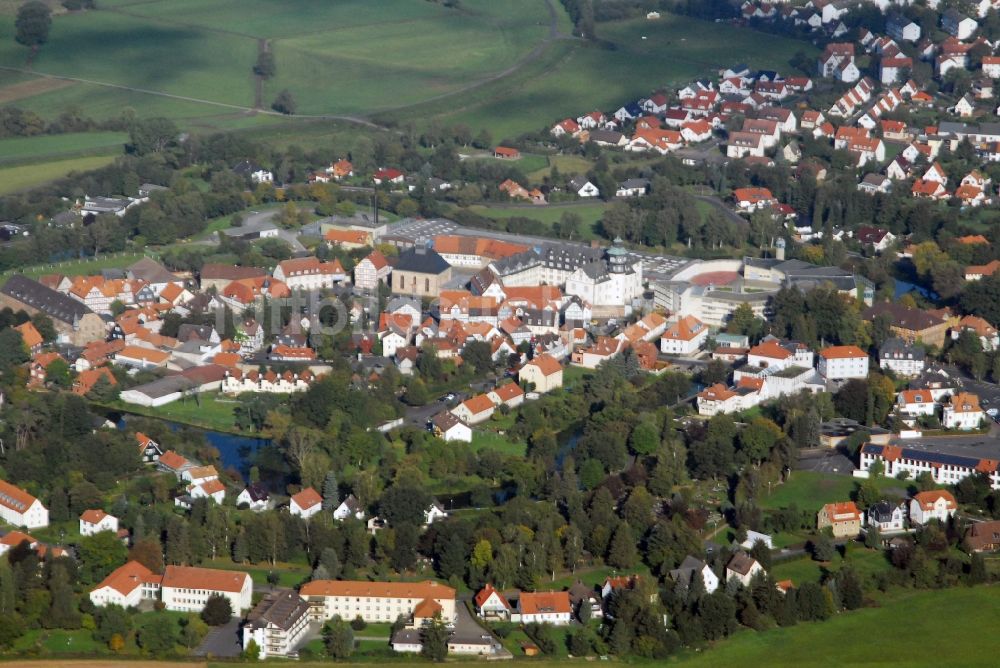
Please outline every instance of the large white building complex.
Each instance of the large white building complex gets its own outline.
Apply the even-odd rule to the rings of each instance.
[[[221,595],[229,599],[234,615],[250,608],[253,588],[250,575],[242,572],[181,566],[167,566],[162,575],[156,574],[137,561],[130,561],[109,574],[101,583],[90,592],[90,598],[95,606],[102,607],[113,604],[128,607],[135,607],[143,600],[161,599],[166,610],[181,612],[200,612],[211,595]]]
[[[456,615],[456,589],[432,581],[416,582],[383,582],[316,580],[302,586],[299,594],[309,602],[311,619],[321,622],[337,616],[345,620],[352,620],[359,616],[367,622],[394,622],[399,616],[430,619],[438,612],[446,623],[453,623]]]
[[[675,317],[692,316],[713,327],[722,327],[735,310],[744,304],[749,305],[756,317],[765,318],[769,313],[770,301],[782,287],[797,286],[804,291],[823,285],[833,285],[840,293],[858,298],[870,305],[874,299],[874,286],[867,279],[837,267],[822,267],[798,260],[743,258],[692,262],[683,266],[667,278],[652,282],[656,307],[668,311]]]
[[[596,315],[611,315],[629,312],[633,300],[641,297],[643,289],[643,276],[642,261],[632,255],[617,241],[608,249],[566,244],[548,243],[524,252],[491,262],[487,267],[505,287],[515,287],[544,285],[565,286],[565,295],[578,297],[592,307]]]

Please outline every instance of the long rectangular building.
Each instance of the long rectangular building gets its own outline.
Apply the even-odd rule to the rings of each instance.
[[[438,611],[445,623],[451,624],[456,618],[456,593],[454,588],[431,581],[417,582],[383,582],[316,580],[301,586],[300,595],[310,603],[310,618],[315,621],[323,621],[338,616],[345,620],[352,620],[359,616],[367,622],[394,622],[399,616],[430,619]]]
[[[0,289],[0,306],[8,306],[15,310],[23,310],[30,315],[42,313],[50,317],[61,339],[77,346],[82,346],[92,341],[103,340],[106,334],[106,327],[102,318],[83,303],[20,274],[14,274]]]
[[[242,572],[172,565],[165,568],[161,584],[160,596],[167,610],[185,612],[200,612],[204,607],[209,597],[217,594],[229,598],[234,615],[250,608],[253,589],[251,577],[248,573]]]
[[[859,477],[867,477],[873,464],[881,462],[885,477],[895,477],[902,472],[908,473],[910,478],[914,479],[922,473],[929,473],[936,484],[954,485],[970,475],[981,473],[988,476],[992,489],[1000,489],[1000,460],[961,455],[944,452],[931,448],[923,449],[894,445],[881,445],[869,443],[862,446],[860,453],[860,469],[854,474]]]

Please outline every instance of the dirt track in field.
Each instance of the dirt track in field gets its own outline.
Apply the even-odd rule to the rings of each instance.
[[[43,78],[41,78],[0,87],[0,104],[6,104],[21,99],[75,85],[75,82],[67,80]]]

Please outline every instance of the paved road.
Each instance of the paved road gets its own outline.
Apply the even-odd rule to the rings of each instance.
[[[231,658],[238,657],[242,651],[240,628],[242,620],[240,617],[234,617],[231,621],[222,626],[212,628],[198,647],[194,650],[193,655],[202,657],[210,655],[220,658]]]

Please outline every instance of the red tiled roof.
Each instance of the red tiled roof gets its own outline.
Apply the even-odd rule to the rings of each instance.
[[[522,614],[559,613],[571,613],[571,605],[568,592],[521,592],[520,607]]]
[[[194,567],[168,565],[165,569],[162,580],[162,587],[206,590],[232,592],[241,592],[250,574],[242,572]]]
[[[162,578],[154,573],[138,561],[130,561],[111,572],[95,589],[96,590],[108,587],[126,596],[144,583],[160,582]]]
[[[299,507],[305,510],[313,507],[322,502],[322,497],[314,488],[309,487],[290,497]]]
[[[528,363],[528,365],[536,366],[541,372],[546,377],[554,374],[562,370],[562,366],[555,358],[548,354],[542,354],[537,356]]]
[[[931,510],[939,499],[945,499],[948,509],[957,508],[957,503],[953,495],[949,492],[945,490],[934,490],[916,493],[913,499],[918,502],[923,510]]]
[[[88,509],[81,514],[80,519],[85,522],[91,524],[96,524],[102,521],[108,514],[102,510],[98,509]]]
[[[475,595],[475,603],[477,607],[481,607],[495,593],[498,597],[500,602],[509,610],[512,608],[502,593],[495,589],[492,584],[488,583]]]
[[[365,597],[455,600],[455,588],[432,581],[414,582],[379,582],[336,580],[314,580],[303,585],[300,589],[300,595],[304,597],[317,596],[336,596]]]

